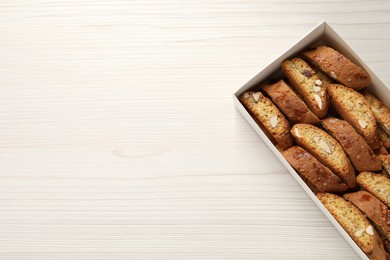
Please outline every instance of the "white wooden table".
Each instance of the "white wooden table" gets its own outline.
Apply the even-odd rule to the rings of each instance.
[[[135,1],[116,0],[30,1],[0,0],[0,259],[318,259],[359,259],[354,252],[287,172],[233,107],[232,93],[278,55],[282,53],[322,19],[328,21],[385,83],[390,84],[390,1],[331,0],[312,3],[312,1],[199,0]]]

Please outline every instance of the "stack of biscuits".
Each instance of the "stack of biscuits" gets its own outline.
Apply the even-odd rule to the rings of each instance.
[[[390,110],[376,97],[365,89],[372,82],[368,73],[336,50],[327,46],[319,46],[314,49],[302,52],[296,57],[283,61],[281,65],[284,77],[278,81],[266,82],[240,95],[239,99],[263,131],[322,203],[370,259],[390,259],[390,156],[388,152],[390,148]]]

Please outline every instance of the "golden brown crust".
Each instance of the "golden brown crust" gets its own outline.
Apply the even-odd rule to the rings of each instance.
[[[290,126],[287,120],[277,107],[267,98],[263,94],[259,92],[256,93],[252,92],[244,92],[239,98],[242,103],[248,110],[263,126],[268,132],[272,135],[276,142],[278,147],[282,149],[286,149],[292,145],[292,138],[289,132],[290,130]]]
[[[375,196],[385,204],[389,207],[390,207],[390,179],[388,179],[385,175],[373,173],[371,172],[361,172],[357,177],[357,181],[360,186]]]
[[[359,209],[351,203],[336,195],[329,193],[318,193],[317,197],[338,222],[365,253],[372,259],[385,259],[385,253],[382,242],[379,237],[375,229],[365,217]]]
[[[375,117],[363,95],[352,89],[342,85],[336,84],[332,84],[328,86],[328,92],[331,102],[336,110],[341,116],[345,120],[353,126],[357,132],[363,136],[365,140],[370,146],[373,150],[379,148],[380,144],[379,138],[377,132],[377,126],[376,122]]]
[[[307,106],[293,90],[282,80],[278,81],[278,82],[271,85],[265,85],[261,87],[264,91],[287,117],[294,123],[304,123],[317,124],[321,122],[318,118]]]
[[[291,132],[296,142],[315,157],[346,183],[349,188],[354,187],[356,183],[354,170],[347,156],[339,143],[335,139],[319,128],[308,124],[295,124],[292,129]]]
[[[335,50],[327,46],[318,46],[315,50],[307,51],[302,53],[303,57],[319,68],[324,72],[330,77],[346,86],[347,86],[356,90],[360,90],[364,88],[370,84],[371,80],[369,74],[363,69],[357,65],[352,62],[343,55]]]
[[[367,171],[380,171],[382,167],[379,159],[375,155],[373,151],[360,135],[356,132],[352,126],[346,121],[335,118],[327,118],[322,120],[322,125],[325,130],[330,134],[340,143],[344,150],[348,155],[353,165],[358,172]]]
[[[293,146],[281,153],[284,157],[297,172],[312,185],[315,187],[314,193],[321,192],[334,192],[336,193],[345,191],[349,188],[341,180],[341,179],[309,153],[302,148],[298,146]]]
[[[327,97],[326,88],[322,82],[315,73],[315,71],[303,60],[299,58],[294,58],[290,60],[285,60],[282,64],[282,69],[284,74],[289,81],[292,85],[298,92],[303,98],[310,109],[318,118],[324,117],[327,113],[329,106],[328,98]]]

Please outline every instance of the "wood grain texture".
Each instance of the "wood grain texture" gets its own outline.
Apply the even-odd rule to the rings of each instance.
[[[326,1],[190,0],[148,1],[134,0],[20,1],[0,0],[0,137],[0,259],[309,259],[359,259],[354,252],[235,110],[232,101],[232,93],[321,20],[329,22],[336,30],[386,84],[390,84],[390,1],[330,0]]]

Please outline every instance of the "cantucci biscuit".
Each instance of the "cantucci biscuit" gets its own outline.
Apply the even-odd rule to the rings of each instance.
[[[288,122],[284,116],[276,106],[267,98],[260,92],[245,92],[240,96],[240,100],[256,120],[261,123],[263,127],[267,130],[270,135],[272,135],[276,142],[278,147],[282,149],[286,149],[292,145],[292,138],[290,134],[290,126]]]
[[[350,189],[356,185],[354,170],[348,158],[340,144],[332,137],[324,131],[317,127],[307,124],[295,124],[291,130],[292,135],[297,143],[314,156],[345,182]]]
[[[357,65],[352,62],[343,55],[335,50],[327,46],[318,46],[316,49],[308,51],[302,53],[303,57],[313,64],[319,68],[329,76],[333,79],[340,83],[353,89],[358,90],[362,89],[370,84],[371,80],[369,74],[363,69]]]
[[[284,74],[289,81],[302,97],[313,113],[319,118],[323,118],[327,114],[329,105],[325,86],[316,74],[314,70],[303,60],[299,58],[294,58],[290,60],[285,60],[282,64],[282,69]]]
[[[374,223],[382,237],[384,237],[387,243],[389,242],[390,238],[390,211],[388,207],[378,199],[370,193],[366,191],[359,191],[352,193],[344,194],[343,196],[345,199],[353,204],[361,210],[365,215],[370,220]]]
[[[383,244],[376,230],[357,207],[352,204],[341,197],[330,193],[318,193],[317,197],[331,214],[345,230],[358,245],[362,250],[366,254],[372,259],[385,259],[385,252]]]
[[[379,148],[380,144],[377,132],[377,126],[375,117],[363,95],[352,89],[348,87],[342,85],[336,84],[330,84],[328,87],[328,93],[332,104],[336,110],[341,116],[345,120],[353,126],[357,132],[363,136],[366,141],[370,146],[373,149]]]

